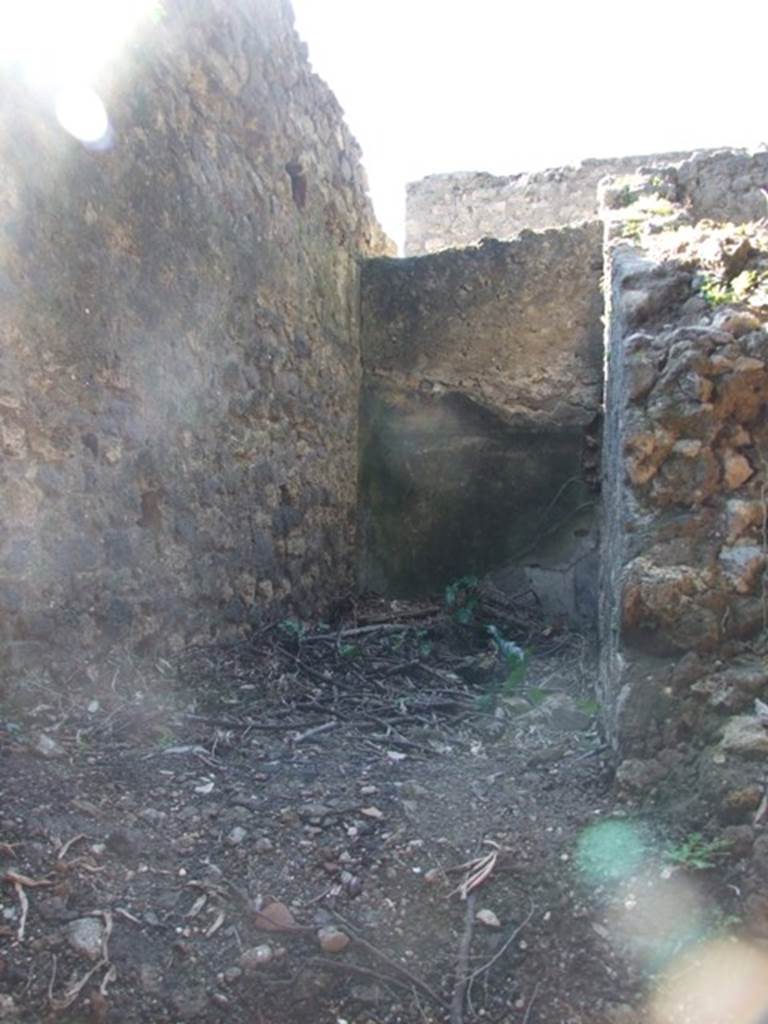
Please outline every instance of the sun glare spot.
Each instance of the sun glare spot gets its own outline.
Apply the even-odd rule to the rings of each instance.
[[[57,118],[62,127],[77,139],[86,144],[103,145],[109,137],[109,121],[106,109],[100,98],[92,89],[80,86],[64,90],[57,95],[55,101],[55,109]]]
[[[674,961],[659,985],[652,1005],[651,1021],[655,1024],[759,1024],[764,1024],[768,1010],[768,958],[764,952],[740,942],[720,940],[703,948],[699,947]]]
[[[53,102],[57,119],[65,130],[88,146],[101,149],[110,142],[109,120],[104,104],[94,88],[100,74],[116,56],[142,21],[162,9],[156,0],[14,0],[0,0],[0,64],[13,69],[28,86]]]
[[[595,885],[627,879],[638,870],[648,850],[648,837],[642,828],[628,821],[610,820],[592,826],[583,832],[578,843],[576,855],[576,866],[583,879],[587,882]]]

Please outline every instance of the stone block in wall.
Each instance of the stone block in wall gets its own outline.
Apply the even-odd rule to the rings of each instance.
[[[588,619],[594,606],[595,423],[602,395],[601,227],[596,223],[557,232],[527,233],[514,243],[487,242],[479,247],[416,259],[368,261],[363,270],[362,305],[364,384],[361,423],[361,489],[362,581],[364,586],[396,595],[430,592],[463,575],[496,571],[498,580],[516,591],[532,584],[549,611],[569,619]]]
[[[544,230],[593,220],[599,215],[598,184],[605,176],[630,174],[645,166],[667,165],[690,156],[687,152],[586,160],[576,165],[502,176],[479,172],[435,174],[407,185],[405,255],[415,256],[478,244],[484,238],[511,240],[525,230]]]
[[[56,120],[53,94],[31,89],[8,73],[0,93],[0,507],[0,591],[6,595],[0,638],[11,661],[66,672],[98,658],[113,645],[149,653],[238,631],[271,608],[319,609],[352,583],[357,495],[357,414],[359,386],[358,256],[385,251],[365,191],[358,151],[332,94],[310,70],[287,4],[279,0],[250,4],[212,0],[169,0],[94,83],[112,122],[105,144],[89,148],[68,135]]]
[[[723,724],[718,715],[744,709],[755,696],[768,697],[768,676],[760,675],[760,639],[768,625],[766,505],[768,455],[768,233],[762,224],[697,223],[695,195],[722,195],[727,174],[760,165],[763,158],[722,153],[631,180],[609,185],[609,198],[623,195],[607,209],[608,350],[601,556],[601,683],[609,735],[622,756],[644,756],[693,736],[699,744],[718,741]],[[760,684],[744,690],[725,680],[724,667],[738,658],[750,666],[747,675]],[[733,753],[744,731],[739,724],[726,728],[725,752]],[[724,216],[737,212],[732,204],[723,203]]]
[[[405,254],[413,256],[476,244],[483,238],[512,239],[525,229],[541,230],[583,222],[599,216],[598,184],[607,176],[625,176],[651,169],[650,177],[662,170],[674,180],[673,197],[695,220],[708,219],[745,223],[767,215],[766,199],[761,190],[767,182],[768,152],[722,149],[586,160],[577,165],[503,176],[469,172],[431,175],[407,186]]]

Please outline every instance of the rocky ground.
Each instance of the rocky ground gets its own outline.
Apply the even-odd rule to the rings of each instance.
[[[0,708],[0,1021],[217,1022],[347,1024],[506,1021],[528,1024],[633,1024],[704,1019],[673,994],[674,1013],[657,993],[667,991],[666,971],[680,956],[734,927],[740,890],[741,854],[642,815],[616,798],[611,758],[598,731],[591,646],[587,637],[552,630],[502,605],[469,609],[463,624],[441,607],[372,604],[336,628],[283,621],[232,647],[195,650],[147,669],[121,661],[73,680],[65,692],[33,678],[7,692]],[[521,641],[528,652],[524,679],[500,656],[499,638]],[[498,625],[497,642],[486,632],[489,621]]]

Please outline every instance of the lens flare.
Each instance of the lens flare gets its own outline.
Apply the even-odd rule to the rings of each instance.
[[[658,871],[649,870],[646,874],[638,875],[625,883],[621,894],[624,898],[608,912],[608,926],[618,946],[641,967],[655,972],[663,968],[677,955],[701,942],[704,937],[711,936],[716,922],[696,883],[680,874],[666,879],[659,877]]]
[[[55,110],[58,121],[65,130],[83,143],[95,145],[104,143],[109,135],[109,121],[106,109],[100,98],[93,89],[80,86],[64,90],[57,95],[55,101]]]
[[[651,1024],[763,1024],[768,1018],[768,956],[754,947],[736,941],[720,940],[698,948],[672,962],[651,1003]]]
[[[584,881],[594,885],[620,881],[630,877],[638,871],[647,853],[649,841],[646,831],[639,825],[620,820],[609,820],[590,827],[583,832],[578,841],[575,860],[576,866]]]
[[[3,0],[0,4],[0,63],[10,63],[19,68],[26,79],[35,86],[59,89],[75,83],[92,84],[96,76],[113,59],[142,20],[163,10],[157,0],[22,0]]]

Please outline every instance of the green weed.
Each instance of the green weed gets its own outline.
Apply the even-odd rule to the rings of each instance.
[[[487,630],[491,637],[504,667],[505,673],[501,688],[502,692],[505,696],[510,696],[520,691],[525,679],[528,658],[526,652],[517,644],[504,638],[496,626],[488,625]]]
[[[623,223],[620,230],[620,235],[623,239],[639,241],[642,235],[643,223],[640,219],[630,219]]]
[[[462,625],[470,625],[474,620],[479,601],[479,581],[477,577],[469,575],[460,578],[447,586],[445,590],[445,606],[451,611],[454,621]]]
[[[339,653],[342,657],[351,659],[360,656],[362,653],[361,645],[341,643],[338,649]]]
[[[699,288],[702,295],[711,306],[716,306],[728,304],[738,300],[731,285],[719,279],[713,275],[707,275]]]
[[[682,842],[666,851],[666,857],[673,862],[689,870],[710,870],[717,865],[718,859],[722,858],[730,845],[729,841],[722,838],[710,840],[705,840],[701,833],[696,832],[688,835]]]
[[[279,629],[286,635],[300,642],[306,632],[306,626],[297,619],[290,618],[286,618],[279,623]]]
[[[591,716],[596,716],[600,711],[600,705],[598,701],[592,698],[584,698],[576,701],[577,708],[582,711],[582,712]]]

